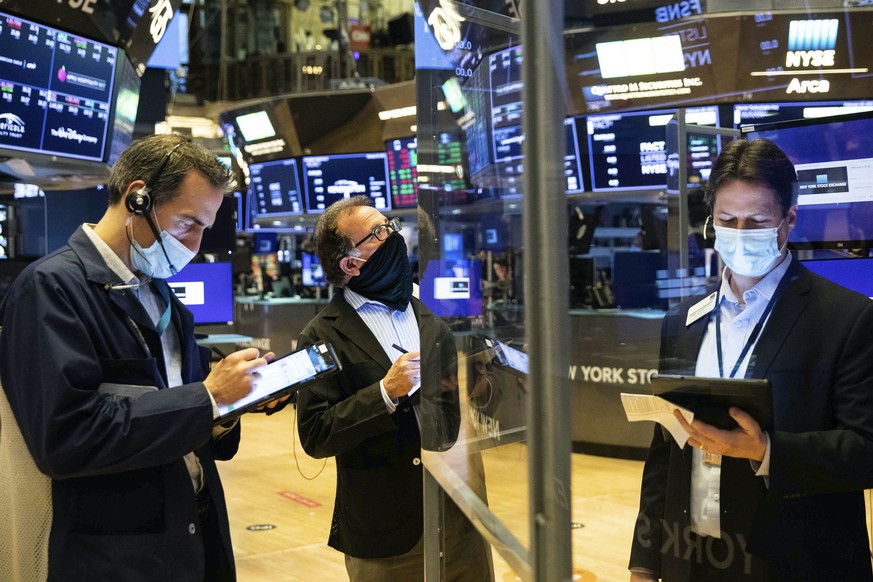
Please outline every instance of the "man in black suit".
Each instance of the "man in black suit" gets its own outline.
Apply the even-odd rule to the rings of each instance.
[[[307,325],[300,337],[300,347],[324,340],[332,343],[343,366],[342,373],[298,392],[298,428],[303,447],[313,458],[336,456],[338,488],[328,544],[343,553],[351,581],[422,580],[423,572],[422,434],[442,434],[441,442],[449,444],[458,432],[457,388],[442,390],[439,378],[421,380],[421,375],[455,359],[455,346],[450,330],[413,296],[412,274],[398,220],[390,221],[363,196],[334,202],[321,216],[315,228],[315,243],[327,280],[339,289],[328,306]],[[485,543],[453,502],[446,500],[446,572],[448,580],[491,580],[490,561]],[[434,398],[422,398],[418,388],[423,385]]]
[[[657,426],[643,473],[640,510],[635,526],[630,559],[631,580],[854,580],[873,580],[865,519],[863,489],[873,486],[873,326],[873,301],[810,273],[786,249],[789,232],[796,226],[796,174],[790,161],[773,142],[737,140],[726,146],[713,167],[706,195],[716,233],[716,250],[726,265],[721,285],[714,294],[685,301],[667,315],[662,330],[661,371],[702,376],[766,378],[772,382],[775,427],[765,433],[753,417],[734,407],[729,411],[738,428],[723,431],[695,419],[690,425],[676,412],[691,438],[683,449]]]

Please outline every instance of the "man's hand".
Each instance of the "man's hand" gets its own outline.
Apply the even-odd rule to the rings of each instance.
[[[420,352],[410,352],[400,356],[394,363],[383,380],[383,384],[390,399],[395,400],[407,394],[414,388],[420,385],[421,372],[420,357]]]
[[[658,578],[653,574],[646,573],[640,572],[631,572],[630,578],[630,582],[657,582]]]
[[[274,358],[274,354],[271,352],[259,358],[259,350],[255,348],[248,348],[230,354],[226,357],[214,364],[208,376],[203,382],[207,389],[218,404],[230,404],[242,398],[251,392],[253,376],[257,374],[257,370],[265,365]]]
[[[678,410],[674,410],[674,415],[689,435],[688,443],[692,446],[708,452],[736,458],[745,458],[759,462],[763,461],[766,450],[766,437],[759,424],[749,415],[739,408],[731,407],[729,413],[739,426],[732,430],[722,430],[695,419],[690,425]]]

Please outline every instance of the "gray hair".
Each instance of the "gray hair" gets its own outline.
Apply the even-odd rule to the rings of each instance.
[[[330,205],[319,218],[315,226],[314,241],[323,271],[328,282],[337,287],[343,287],[346,279],[346,274],[340,267],[340,261],[351,254],[354,250],[354,243],[348,235],[339,231],[338,224],[341,219],[349,214],[357,207],[372,205],[370,198],[362,195],[340,200]]]

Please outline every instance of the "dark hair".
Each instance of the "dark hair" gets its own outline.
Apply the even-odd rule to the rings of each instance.
[[[227,192],[233,188],[234,180],[231,172],[212,152],[200,145],[193,143],[186,137],[176,134],[150,135],[133,143],[121,154],[111,171],[108,183],[110,206],[122,202],[131,183],[137,180],[149,181],[156,168],[161,164],[168,152],[173,152],[163,169],[148,186],[150,190],[153,205],[171,200],[180,194],[178,188],[190,170],[194,170],[201,174],[211,185]]]
[[[785,153],[772,141],[762,138],[758,138],[751,141],[741,139],[730,142],[721,151],[712,169],[704,194],[704,200],[711,213],[714,207],[717,190],[723,185],[735,180],[756,184],[766,188],[774,193],[785,215],[792,205],[796,204],[797,194],[796,188],[797,176],[794,166]]]
[[[354,249],[354,241],[346,234],[339,231],[338,222],[358,207],[365,206],[371,206],[371,200],[366,196],[357,196],[337,201],[330,205],[319,218],[315,226],[314,239],[319,259],[327,281],[338,288],[345,285],[346,274],[341,268],[339,264],[342,259],[350,255]]]

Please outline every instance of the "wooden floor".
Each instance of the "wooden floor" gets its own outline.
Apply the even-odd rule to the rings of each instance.
[[[239,453],[232,461],[219,464],[228,502],[233,541],[240,582],[270,582],[328,580],[347,580],[342,555],[325,545],[332,512],[336,478],[334,462],[308,458],[296,442],[298,472],[292,447],[293,410],[287,409],[273,416],[249,415],[243,419],[243,436]],[[586,582],[628,580],[626,567],[632,524],[636,513],[642,463],[575,454],[572,460],[572,512],[575,579]],[[490,450],[483,455],[489,504],[492,510],[526,547],[528,538],[526,448],[520,444],[508,444]],[[519,580],[495,551],[495,579],[499,582]]]

